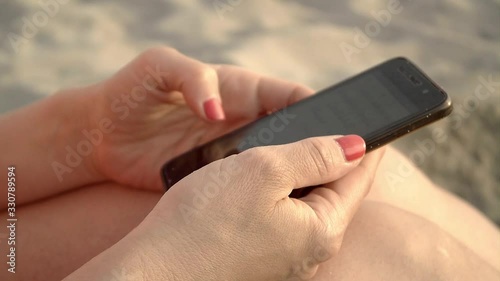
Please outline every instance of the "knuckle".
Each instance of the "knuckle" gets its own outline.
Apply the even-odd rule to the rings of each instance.
[[[337,226],[328,228],[327,232],[325,236],[326,245],[330,245],[327,249],[330,256],[332,256],[339,252],[343,241],[344,234],[346,227],[347,226],[341,225]]]
[[[148,59],[153,59],[158,57],[159,56],[167,54],[172,54],[177,53],[179,52],[175,49],[171,47],[165,46],[157,46],[146,49],[142,54],[142,55]]]
[[[327,176],[333,172],[335,168],[335,154],[328,144],[327,146],[321,139],[317,138],[312,138],[305,142],[305,150],[308,154],[313,166],[316,170],[319,176],[323,177]]]
[[[280,168],[278,162],[274,156],[266,149],[262,147],[257,147],[246,151],[238,155],[246,165],[248,167],[253,167],[257,170],[259,177],[267,179],[273,178],[277,177],[280,173]]]
[[[291,94],[288,98],[287,103],[289,105],[294,103],[300,100],[301,98],[310,93],[312,93],[312,91],[303,85],[298,83],[292,82],[291,81],[291,85],[292,89]]]
[[[322,225],[317,227],[315,233],[316,231],[315,249],[322,252],[326,260],[330,258],[340,251],[340,248],[342,244],[343,237],[344,231],[344,227],[341,225],[336,225],[333,227],[330,224],[326,225]],[[319,261],[321,262],[325,260]]]
[[[308,88],[302,85],[303,84],[296,83],[292,83],[293,90],[292,91],[292,95],[293,97],[297,97],[299,95],[303,93],[305,93],[309,92]]]
[[[147,49],[140,54],[137,59],[136,59],[141,67],[154,66],[158,64],[160,60],[160,58],[165,58],[166,56],[170,56],[174,55],[179,52],[177,50],[170,47],[164,46],[156,46]]]
[[[212,81],[217,79],[217,73],[215,69],[206,65],[202,64],[194,70],[192,74],[191,74],[193,79],[203,81]]]

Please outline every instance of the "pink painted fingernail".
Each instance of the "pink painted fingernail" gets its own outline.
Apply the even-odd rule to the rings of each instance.
[[[341,147],[344,153],[345,158],[348,162],[356,160],[360,158],[365,154],[366,146],[364,140],[360,136],[356,135],[349,135],[336,139],[336,141]]]
[[[225,115],[220,101],[214,98],[211,99],[206,101],[205,101],[203,105],[204,110],[206,115],[209,120],[218,121],[223,120],[225,119]]]

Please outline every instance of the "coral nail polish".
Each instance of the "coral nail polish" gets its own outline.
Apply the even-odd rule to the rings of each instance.
[[[366,150],[366,146],[364,140],[360,136],[356,135],[348,135],[340,138],[336,139],[336,141],[341,147],[344,153],[345,158],[348,162],[356,160],[360,158],[364,155]]]
[[[209,120],[217,121],[225,119],[225,115],[220,101],[214,98],[204,102],[203,107],[206,115]]]

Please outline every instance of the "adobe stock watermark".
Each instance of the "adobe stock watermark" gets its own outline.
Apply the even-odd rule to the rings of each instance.
[[[399,184],[403,183],[405,178],[409,177],[416,171],[416,167],[422,166],[431,155],[436,152],[436,147],[446,142],[448,138],[446,131],[441,128],[437,127],[431,131],[431,136],[422,140],[418,139],[414,141],[416,148],[409,153],[408,157],[415,166],[409,165],[405,162],[400,163],[395,171],[387,171],[385,174],[385,180],[392,189]],[[463,125],[463,121],[470,117],[473,112],[477,109],[480,103],[485,101],[494,96],[499,96],[498,88],[500,87],[500,80],[496,81],[493,80],[493,75],[490,74],[488,77],[479,76],[474,93],[466,97],[461,104],[454,105],[454,112],[449,117],[450,126],[451,130],[457,130]]]
[[[20,52],[21,45],[28,43],[28,41],[36,36],[41,28],[45,27],[49,23],[50,19],[55,17],[59,13],[61,5],[67,4],[70,0],[39,0],[38,4],[41,8],[29,17],[22,17],[22,25],[20,34],[10,32],[6,35],[12,47],[16,54]]]
[[[354,28],[353,42],[352,44],[344,41],[339,44],[339,47],[347,61],[351,63],[353,55],[361,53],[361,51],[369,46],[373,38],[377,37],[381,33],[382,29],[386,27],[391,23],[393,16],[401,13],[404,7],[400,0],[389,0],[385,9],[377,11],[371,11],[371,15],[375,19],[365,24],[364,28],[362,29],[358,27]],[[402,2],[410,2],[413,0],[405,0]]]
[[[219,19],[223,20],[227,12],[231,12],[243,2],[243,0],[214,0],[212,3],[213,7],[219,18]]]
[[[291,121],[297,117],[297,114],[292,114],[287,112],[287,108],[286,108],[275,113],[275,116],[271,117],[267,125],[257,130],[257,132],[250,132],[248,136],[239,143],[238,147],[239,151],[241,151],[254,147],[270,144],[274,139],[276,133],[282,132]]]
[[[242,173],[243,169],[239,164],[235,163],[228,169],[221,170],[216,172],[212,170],[208,175],[209,180],[207,184],[192,189],[193,195],[190,203],[188,204],[183,202],[179,204],[179,211],[180,211],[184,221],[187,224],[191,223],[193,216],[200,213],[207,207],[211,200],[217,197],[225,186],[227,186],[230,181],[233,177],[238,177]]]
[[[84,129],[81,131],[82,135],[82,139],[74,146],[67,145],[65,148],[66,154],[64,163],[53,161],[51,166],[59,181],[62,182],[64,175],[73,172],[78,166],[82,164],[84,159],[93,153],[95,147],[99,146],[102,142],[105,135],[113,132],[117,128],[112,120],[111,116],[108,117],[104,117],[97,122],[97,128],[89,129]],[[145,100],[148,93],[162,83],[163,79],[162,77],[166,77],[169,73],[161,71],[158,64],[154,70],[150,65],[146,67],[147,74],[142,78],[142,83],[132,88],[130,92],[122,94],[119,98],[115,98],[110,105],[110,111],[120,120],[125,120],[130,114],[131,110],[138,107],[139,103]]]

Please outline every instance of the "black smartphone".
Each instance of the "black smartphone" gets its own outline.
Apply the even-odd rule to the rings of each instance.
[[[323,90],[312,96],[267,116],[185,153],[167,162],[163,167],[161,173],[167,190],[185,176],[211,162],[257,146],[284,144],[315,136],[358,134],[365,139],[367,153],[416,129],[442,118],[451,113],[452,107],[451,101],[445,91],[434,82],[415,65],[406,58],[398,57],[385,62],[340,83]]]

